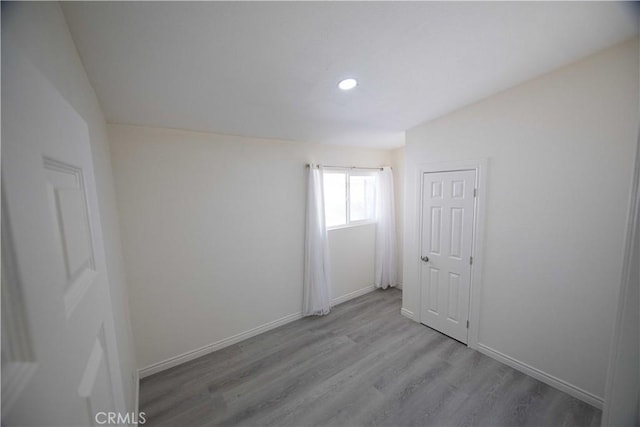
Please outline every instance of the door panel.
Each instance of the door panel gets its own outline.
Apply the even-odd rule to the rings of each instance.
[[[2,264],[13,272],[2,280],[3,309],[6,294],[15,310],[2,310],[3,336],[2,425],[94,425],[96,411],[126,411],[124,403],[98,209],[88,129],[83,119],[36,69],[15,52],[2,52],[12,58],[3,65],[2,88],[2,151],[3,239]],[[12,372],[11,384],[5,382],[4,372]],[[6,326],[16,332],[4,334]]]
[[[467,323],[469,314],[471,260],[471,250],[473,235],[475,170],[445,172],[425,173],[423,177],[421,258],[421,300],[420,321],[462,342],[467,343],[468,337]]]
[[[441,251],[441,239],[442,217],[442,207],[431,207],[431,236],[430,243],[431,241],[430,253],[440,255]]]
[[[460,318],[459,305],[459,297],[460,279],[460,275],[451,272],[449,273],[448,288],[448,306],[447,319],[455,322],[459,322]]]

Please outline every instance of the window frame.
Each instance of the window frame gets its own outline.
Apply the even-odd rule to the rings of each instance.
[[[374,202],[374,214],[372,218],[353,221],[351,219],[351,201],[350,180],[352,175],[357,176],[371,176],[375,178],[379,171],[377,170],[365,169],[349,167],[323,167],[323,182],[324,180],[324,173],[340,172],[346,174],[345,185],[345,199],[346,219],[346,223],[332,226],[324,225],[327,231],[377,223],[375,211],[375,199]],[[374,194],[377,194],[377,187],[374,191]]]

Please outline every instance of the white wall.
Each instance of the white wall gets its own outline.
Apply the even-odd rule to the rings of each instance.
[[[480,304],[479,344],[543,372],[547,379],[554,377],[575,391],[596,401],[602,399],[621,268],[633,153],[638,127],[638,45],[636,40],[617,46],[408,131],[406,150],[406,176],[404,292],[403,307],[419,315],[419,290],[417,270],[417,193],[416,164],[488,158],[487,196],[482,294]]]
[[[129,410],[133,410],[135,387],[135,360],[131,335],[127,302],[127,295],[120,243],[119,229],[113,184],[109,147],[106,131],[106,124],[94,91],[88,79],[67,26],[59,3],[3,3],[2,8],[2,43],[11,43],[23,58],[31,63],[48,81],[54,90],[60,93],[84,119],[88,126],[92,152],[103,238],[105,247],[108,279],[114,312],[115,327],[122,371],[125,397]],[[3,61],[8,60],[3,54]]]
[[[351,294],[373,285],[374,280],[375,234],[375,224],[368,224],[355,227],[328,230],[332,287],[332,299],[345,299]]]
[[[350,148],[121,125],[109,125],[109,137],[112,148],[127,274],[130,284],[132,316],[139,368],[144,368],[234,336],[278,319],[300,312],[302,297],[306,179],[306,164],[312,162],[333,165],[381,166],[390,164],[389,151]],[[375,227],[370,225],[329,232],[335,298],[370,287],[373,283],[373,258]]]
[[[391,153],[391,164],[393,169],[396,218],[397,244],[397,254],[398,276],[399,287],[402,288],[403,278],[403,239],[404,227],[403,223],[404,215],[404,197],[405,175],[405,147],[395,149]]]

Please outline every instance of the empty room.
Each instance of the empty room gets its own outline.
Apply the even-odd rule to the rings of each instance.
[[[113,425],[186,426],[640,426],[640,9],[635,2],[77,2],[2,2],[1,14],[2,426],[90,426]]]

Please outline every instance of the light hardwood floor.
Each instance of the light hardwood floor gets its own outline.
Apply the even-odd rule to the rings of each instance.
[[[146,413],[147,425],[201,426],[206,425],[341,426],[377,425],[386,426],[497,426],[501,425],[570,426],[596,426],[600,424],[601,411],[589,405],[475,351],[456,341],[400,315],[401,293],[397,289],[378,290],[335,307],[328,316],[302,319],[192,361],[143,379],[140,386],[140,410]]]

